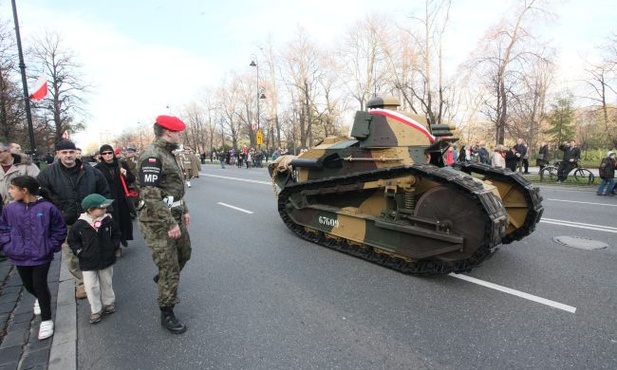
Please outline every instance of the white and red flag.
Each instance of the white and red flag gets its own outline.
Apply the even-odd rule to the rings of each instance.
[[[48,83],[45,75],[42,75],[37,81],[35,85],[34,86],[32,94],[30,95],[30,99],[37,101],[41,101],[44,97],[45,98],[48,92]]]

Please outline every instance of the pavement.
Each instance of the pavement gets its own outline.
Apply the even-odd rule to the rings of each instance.
[[[40,322],[40,317],[33,314],[34,297],[24,289],[17,270],[8,260],[0,262],[0,370],[19,369],[75,370],[77,366],[77,340],[76,303],[74,295],[74,283],[71,276],[62,260],[62,253],[57,253],[49,271],[48,280],[52,298],[52,318],[55,324],[54,336],[45,340],[38,340],[38,333]]]

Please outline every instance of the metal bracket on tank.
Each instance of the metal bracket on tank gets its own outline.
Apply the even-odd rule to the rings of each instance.
[[[403,158],[394,158],[380,157],[360,158],[354,158],[354,157],[350,155],[350,156],[344,158],[345,161],[353,162],[356,161],[365,161],[378,162],[399,161],[403,161]]]

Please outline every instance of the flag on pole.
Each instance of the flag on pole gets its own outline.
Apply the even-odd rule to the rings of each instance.
[[[36,82],[34,86],[33,92],[30,96],[30,99],[37,101],[41,101],[44,97],[45,98],[48,92],[48,85],[47,80],[45,75],[42,75]]]

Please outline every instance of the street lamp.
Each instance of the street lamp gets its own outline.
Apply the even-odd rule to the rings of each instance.
[[[259,65],[257,61],[257,57],[253,54],[253,59],[249,65],[249,66],[254,67],[255,67],[256,71],[256,81],[257,103],[257,113],[256,120],[257,128],[257,132],[259,132],[260,126],[260,99],[264,99],[267,97],[260,91],[259,80]]]

